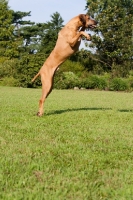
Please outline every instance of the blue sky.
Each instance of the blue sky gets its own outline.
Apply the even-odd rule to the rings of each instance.
[[[70,19],[79,14],[86,13],[85,8],[86,4],[86,0],[9,0],[9,7],[15,11],[27,11],[25,12],[31,11],[31,17],[28,19],[34,22],[45,22],[50,20],[50,15],[51,15],[57,11],[58,12],[59,12],[64,21],[64,24],[66,24]]]
[[[78,15],[78,14],[82,14],[86,13],[85,7],[86,5],[86,0],[8,0],[9,2],[9,4],[8,4],[10,8],[11,9],[15,11],[22,11],[27,12],[31,11],[31,17],[25,18],[25,20],[30,20],[37,23],[39,22],[41,23],[46,22],[51,20],[50,14],[51,15],[56,12],[60,13],[60,14],[64,21],[64,25],[72,18]],[[81,48],[86,48],[84,43],[82,40],[80,47]]]

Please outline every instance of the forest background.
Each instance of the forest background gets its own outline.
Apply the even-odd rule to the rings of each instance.
[[[69,58],[59,69],[55,76],[54,83],[54,88],[61,89],[70,89],[75,87],[79,88],[113,90],[133,90],[133,25],[133,5],[132,0],[112,0],[114,1],[106,0],[101,1],[95,0],[96,1],[87,0],[85,6],[86,12],[98,21],[98,27],[92,31],[91,30],[92,39],[89,43],[83,38],[87,48],[82,48],[74,55]],[[4,0],[0,0],[0,85],[2,85],[37,88],[41,86],[40,79],[37,79],[32,85],[31,80],[38,71],[54,47],[57,39],[58,33],[64,25],[62,16],[57,12],[51,14],[51,20],[43,23],[37,23],[30,21],[31,12],[17,11],[10,9],[8,1]],[[29,20],[25,20],[25,17],[29,17]]]

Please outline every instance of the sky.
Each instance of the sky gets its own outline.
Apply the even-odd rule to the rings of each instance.
[[[64,21],[64,25],[72,18],[80,14],[85,14],[86,12],[85,8],[86,4],[86,0],[8,0],[9,2],[8,4],[11,10],[18,11],[27,12],[31,11],[31,15],[30,17],[26,17],[23,19],[28,20],[29,20],[33,22],[40,23],[44,23],[51,20],[51,18],[50,16],[54,14],[52,13],[58,12],[61,16]],[[80,46],[80,50],[82,48],[86,48],[84,42],[82,41]]]
[[[64,21],[64,25],[65,24],[72,18],[79,14],[83,14],[86,13],[85,8],[86,4],[86,0],[9,0],[9,4],[8,4],[12,10],[17,11],[22,11],[27,12],[31,11],[31,17],[27,18],[30,20],[34,22],[42,22],[40,23],[46,22],[51,20],[50,15],[51,15],[56,12],[57,12],[60,14]]]

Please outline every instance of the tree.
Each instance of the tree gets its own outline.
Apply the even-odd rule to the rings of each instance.
[[[63,21],[60,15],[57,12],[52,15],[51,16],[52,20],[50,22],[44,23],[40,23],[29,26],[22,27],[19,32],[21,37],[22,36],[23,36],[25,43],[26,41],[25,47],[28,53],[23,54],[17,67],[17,78],[18,78],[20,82],[20,86],[27,87],[36,87],[40,85],[40,81],[39,79],[31,85],[31,80],[38,71],[42,65],[46,58],[50,53],[54,47],[57,39],[59,30],[63,27],[62,22],[63,24]],[[33,54],[29,52],[33,50]]]
[[[22,40],[14,35],[14,30],[15,26],[12,23],[13,15],[13,11],[11,10],[10,9],[8,5],[8,1],[4,0],[0,0],[0,78],[2,78],[6,76],[13,76],[16,71],[15,68],[16,59],[18,59],[19,55],[19,47],[22,43]]]
[[[19,53],[18,49],[18,45],[19,45],[17,40],[16,39],[13,34],[14,29],[14,25],[12,23],[12,10],[10,10],[8,6],[8,2],[5,0],[0,0],[0,53],[1,61],[3,57],[3,60],[10,59],[16,57],[18,57]]]
[[[132,50],[133,48],[132,37],[133,7],[132,0],[102,0],[104,1],[94,0],[96,1],[87,0],[87,5],[86,7],[93,17],[94,16],[98,21],[98,26],[96,30],[93,31],[97,34],[93,38],[94,43],[93,43],[89,46],[96,49],[96,53],[99,57],[99,59],[106,68],[107,70],[118,71],[120,71],[115,75],[121,74],[119,75],[125,76],[130,69],[132,69],[132,61],[133,57]]]
[[[37,51],[38,47],[38,37],[39,27],[34,23],[36,22],[31,22],[30,20],[26,21],[22,18],[26,17],[30,17],[31,16],[31,12],[23,12],[19,11],[15,12],[13,10],[13,18],[12,23],[14,24],[15,28],[14,32],[15,36],[23,39],[23,42],[21,46],[19,46],[19,48],[22,54],[33,54]]]
[[[36,53],[38,54],[33,54],[23,55],[19,61],[17,65],[17,69],[16,67],[17,72],[15,76],[15,78],[19,80],[19,86],[26,87],[36,87],[41,85],[40,79],[37,79],[32,85],[31,80],[35,75],[36,74],[37,74],[44,61],[44,55],[40,53]]]
[[[58,33],[61,29],[63,27],[63,23],[64,21],[58,12],[55,12],[51,17],[52,19],[46,23],[44,23],[42,27],[43,27],[43,34],[41,39],[41,43],[40,52],[42,52],[48,56],[53,49],[56,43],[57,37],[58,37]]]
[[[16,69],[17,73],[15,74],[15,78],[19,80],[19,85],[25,87],[32,87],[40,85],[40,81],[39,80],[35,82],[35,84],[31,85],[31,80],[35,74],[35,72],[36,74],[44,61],[44,55],[43,55],[37,52],[40,47],[40,36],[42,33],[42,26],[38,25],[33,22],[29,21],[31,20],[26,21],[22,18],[26,17],[30,17],[30,12],[24,12],[16,11],[18,12],[13,12],[13,18],[12,23],[13,23],[15,27],[14,34],[17,37],[22,38],[22,43],[19,47],[20,54],[19,56],[19,60],[18,60]]]

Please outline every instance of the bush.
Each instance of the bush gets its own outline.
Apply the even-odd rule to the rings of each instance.
[[[115,78],[113,79],[112,79],[110,83],[109,88],[111,91],[124,91],[129,89],[129,86],[127,81],[123,79],[119,78]]]
[[[133,79],[131,80],[129,80],[130,86],[132,89],[133,87]]]
[[[16,79],[12,77],[5,77],[0,80],[0,85],[3,86],[11,86],[9,87],[19,86],[19,81]]]
[[[129,73],[128,81],[130,86],[131,91],[133,88],[133,71],[132,69]]]
[[[19,60],[14,59],[12,60],[7,60],[2,63],[0,63],[0,78],[9,77],[14,77],[16,73],[16,68],[18,61]]]
[[[107,87],[107,83],[105,79],[101,77],[95,76],[91,76],[93,77],[90,77],[92,84],[92,88],[101,89],[105,89]]]
[[[41,86],[40,78],[36,79],[32,84],[31,82],[32,78],[37,74],[41,67],[44,61],[44,55],[39,53],[34,55],[30,54],[26,56],[24,56],[20,59],[16,69],[17,69],[17,76],[16,74],[15,78],[19,79],[20,85],[22,87],[33,88]]]
[[[130,90],[133,90],[133,77],[129,77],[128,79],[129,87],[130,85]]]
[[[104,90],[107,86],[107,80],[105,78],[97,76],[92,75],[87,78],[80,78],[72,72],[57,72],[57,73],[54,79],[54,88],[59,89],[71,89],[75,87],[90,89],[97,89]]]
[[[59,68],[60,72],[72,72],[77,75],[80,76],[81,76],[81,75],[85,69],[80,62],[75,62],[70,60],[66,60],[62,65],[61,63],[60,70]]]
[[[80,79],[80,89],[82,87],[83,88],[90,89],[92,84],[91,83],[90,79],[88,78],[84,78]]]
[[[81,86],[87,89],[98,89],[102,90],[103,89],[104,90],[107,86],[107,82],[105,78],[97,76],[91,75],[91,76],[82,80],[81,81]]]
[[[62,72],[64,73],[60,73],[60,77],[58,73],[58,77],[55,77],[54,82],[54,88],[59,89],[71,89],[75,87],[76,86],[78,86],[79,82],[79,78],[72,72]]]

